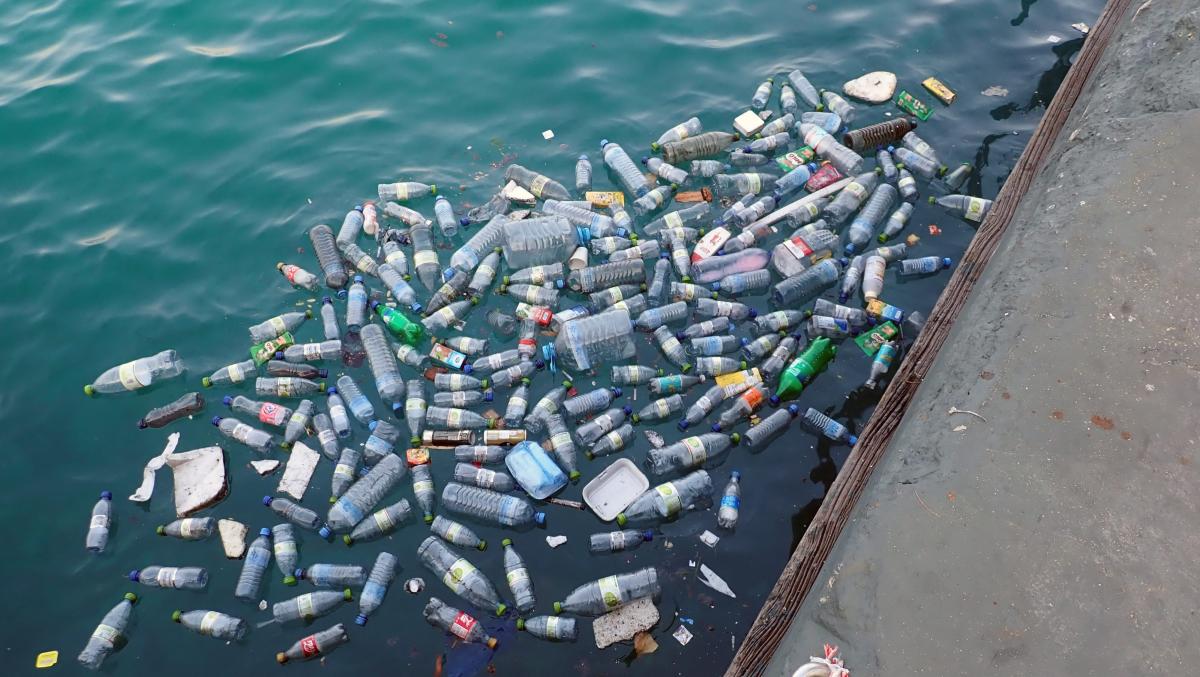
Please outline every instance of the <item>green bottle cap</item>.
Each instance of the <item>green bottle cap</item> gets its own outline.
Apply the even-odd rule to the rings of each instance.
[[[164,525],[160,525],[156,527],[156,533],[161,536],[166,534]]]
[[[623,512],[618,514],[616,522],[617,521],[618,525],[623,526],[627,523],[627,518]]]
[[[297,584],[297,580],[293,575],[288,575],[283,578],[283,583],[288,586],[293,586]]]
[[[512,540],[508,538],[504,538],[501,543],[502,547],[507,547],[512,545]]]
[[[572,483],[576,482],[581,478],[581,474],[578,470],[574,470],[569,473],[569,478]]]
[[[557,615],[562,613],[563,608],[561,602],[555,601],[552,606],[554,614]]]
[[[503,603],[499,603],[496,609],[495,615],[498,617],[503,617],[507,609],[507,605]]]
[[[128,592],[124,594],[123,600],[124,599],[134,604],[137,604],[138,599],[137,595],[131,592]]]
[[[432,196],[437,194],[437,188],[436,184],[432,184],[430,186]]]
[[[90,397],[95,395],[95,388],[89,384],[84,386],[83,390],[85,394]]]
[[[342,538],[343,542],[348,546],[352,545],[353,540],[349,534],[345,534]]]
[[[181,622],[182,611],[178,610],[172,611],[171,618],[172,620],[177,623]]]
[[[524,630],[525,628],[525,620],[522,618],[518,618],[516,625],[517,630]]]
[[[353,599],[352,591],[347,587],[343,592],[343,597],[347,602]]]
[[[487,545],[486,540],[480,540],[479,544],[476,546],[478,550],[482,551],[485,550]]]
[[[427,524],[431,524],[434,520],[434,518],[432,514],[426,513],[423,518],[425,523]]]

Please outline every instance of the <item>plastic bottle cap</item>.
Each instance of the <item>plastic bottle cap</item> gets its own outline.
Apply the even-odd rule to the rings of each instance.
[[[283,577],[283,583],[288,586],[293,586],[297,584],[297,580],[295,576],[289,575]]]
[[[259,535],[265,537],[271,537],[272,533],[270,528],[264,527],[260,529]]]
[[[127,576],[129,580],[134,582],[138,582],[140,578],[139,570],[136,569],[129,572]]]
[[[498,644],[498,640],[494,638],[489,638],[487,642],[488,648],[494,650]],[[505,605],[501,605],[502,607]]]
[[[644,542],[651,542],[653,538],[653,532],[649,530],[645,530],[643,534],[643,538]]]
[[[171,618],[172,620],[177,623],[181,622],[182,611],[178,610],[172,611]]]
[[[948,267],[952,265],[952,259],[948,257],[943,257],[942,262],[943,267]]]
[[[287,663],[289,659],[287,655],[283,652],[279,652],[276,656],[277,662],[282,665]]]
[[[268,495],[263,497],[262,502],[263,506],[270,506],[274,498]]]
[[[627,518],[623,512],[617,515],[617,520],[618,525],[623,526],[628,522]],[[556,610],[557,608],[557,602],[556,604]]]
[[[464,364],[463,368],[463,372],[466,374],[471,374],[474,370],[472,365],[468,364]]]
[[[494,614],[498,617],[502,617],[508,609],[507,605],[503,603],[499,603]]]
[[[519,631],[525,629],[525,620],[522,618],[518,618],[516,623],[516,627]]]
[[[741,475],[740,471],[735,470],[731,472],[731,479],[736,480],[740,480]]]
[[[735,445],[739,443],[742,438],[740,434],[735,432],[730,435],[730,439],[731,443]]]
[[[219,426],[220,422],[223,418],[219,416],[215,416],[211,419],[211,423],[215,426]]]
[[[131,592],[124,593],[123,599],[133,604],[137,603],[139,599],[137,595]]]
[[[622,389],[619,387],[615,387],[612,389],[614,393],[615,398],[616,397],[621,397],[623,393]]]
[[[112,500],[112,494],[109,490],[105,490],[100,493],[100,498],[104,500]]]
[[[156,534],[160,535],[164,535],[166,534],[165,527],[164,525],[158,525],[156,528]]]
[[[561,614],[563,609],[561,602],[555,601],[552,606],[555,615]],[[620,516],[617,518],[620,519]]]
[[[770,404],[774,406],[778,406],[781,400],[778,395],[770,395],[769,400]]]
[[[853,435],[849,435],[848,440],[849,445],[852,446],[856,445],[858,440],[857,436]]]
[[[477,544],[476,548],[481,551],[485,550],[487,546],[486,540],[479,540],[481,541]]]
[[[600,146],[602,150],[608,143],[609,143],[607,139],[601,139],[600,142]]]
[[[711,427],[712,432],[717,433],[721,432],[721,427],[719,423],[714,423]]]
[[[329,540],[332,534],[331,529],[327,525],[323,525],[318,531],[318,533],[324,540]]]

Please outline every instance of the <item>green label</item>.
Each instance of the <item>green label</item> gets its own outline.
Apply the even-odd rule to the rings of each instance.
[[[869,331],[862,334],[854,339],[855,343],[860,347],[867,356],[874,356],[881,346],[899,335],[899,331],[895,324],[889,321],[874,327]]]

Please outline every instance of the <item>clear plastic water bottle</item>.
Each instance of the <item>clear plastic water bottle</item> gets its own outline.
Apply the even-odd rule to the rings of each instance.
[[[222,386],[232,386],[246,381],[247,377],[257,373],[257,365],[253,359],[242,362],[231,364],[216,371],[212,374],[201,379],[203,387]]]
[[[501,492],[508,492],[513,490],[516,485],[512,477],[505,473],[478,467],[465,463],[459,463],[455,466],[453,476],[455,481]]]
[[[758,135],[763,138],[775,135],[781,133],[789,133],[796,121],[795,115],[786,112],[784,115],[770,121],[759,131]],[[781,146],[786,145],[788,141],[785,141]]]
[[[313,292],[317,291],[319,285],[318,278],[313,274],[294,264],[286,264],[282,262],[278,262],[276,267],[285,278],[294,286],[302,288]]]
[[[799,124],[809,124],[814,125],[831,135],[839,135],[845,128],[845,124],[841,116],[831,112],[803,112],[799,119]],[[847,144],[843,144],[855,151],[860,150]]]
[[[659,137],[656,142],[651,144],[651,149],[656,152],[660,149],[662,145],[670,142],[682,140],[700,133],[704,130],[701,121],[696,117],[692,117],[684,122],[670,128]]]
[[[942,179],[951,192],[958,192],[966,183],[972,174],[974,170],[973,166],[969,163],[962,163],[953,170],[944,175]]]
[[[501,250],[497,249],[485,257],[476,268],[467,285],[466,291],[471,297],[479,298],[489,289],[496,278],[500,263]]]
[[[447,199],[443,196],[438,196],[434,204],[435,217],[437,221],[439,230],[444,238],[449,239],[454,237],[458,232],[460,223],[457,217],[455,216],[453,207]]]
[[[705,466],[716,465],[722,462],[732,444],[728,435],[717,433],[706,433],[701,435],[689,437],[663,448],[649,449],[645,464],[651,475],[659,476],[675,472],[681,472]]]
[[[328,513],[326,523],[319,531],[322,538],[329,539],[333,532],[347,532],[360,522],[403,477],[407,467],[399,457],[393,454],[385,457],[375,465],[334,502]]]
[[[751,106],[753,110],[760,111],[764,109],[769,101],[772,91],[774,78],[766,78],[756,89],[752,97]]]
[[[886,260],[877,255],[870,255],[865,259],[863,271],[862,290],[863,298],[868,302],[877,298],[882,293],[884,282],[884,275],[887,265]]]
[[[575,167],[575,183],[576,191],[581,194],[591,189],[592,179],[592,168],[589,157],[585,154],[581,154],[577,159]]]
[[[392,405],[392,410],[398,410],[401,399],[404,395],[404,382],[400,376],[395,357],[390,349],[382,328],[375,324],[368,324],[361,330],[361,336],[368,363],[376,384],[377,391],[381,398]]]
[[[687,348],[690,354],[700,356],[718,356],[735,352],[739,350],[742,344],[740,339],[733,335],[714,335],[691,339]]]
[[[839,192],[835,199],[826,206],[822,216],[835,226],[840,225],[848,216],[859,208],[879,183],[879,176],[875,171],[860,173]]]
[[[743,340],[742,353],[748,363],[757,363],[773,351],[778,345],[783,336],[779,333],[768,333],[757,337],[753,340]]]
[[[586,583],[576,588],[561,601],[553,604],[554,614],[568,613],[579,616],[592,617],[600,616],[636,599],[644,597],[658,598],[661,594],[661,587],[658,580],[657,571],[652,567],[647,567],[634,572],[609,576]]]
[[[880,148],[876,153],[876,157],[877,165],[880,169],[884,180],[894,184],[899,178],[899,172],[892,154],[893,147],[889,146],[886,148]]]
[[[843,306],[824,299],[817,299],[812,310],[807,314],[818,316],[824,316],[846,320],[850,326],[861,329],[872,323],[869,315],[862,309]]]
[[[92,670],[99,670],[104,661],[110,654],[120,650],[127,644],[126,630],[132,615],[132,610],[138,599],[133,593],[125,593],[124,598],[106,614],[93,632],[84,648],[77,657],[77,661],[85,668]]]
[[[510,204],[507,198],[501,192],[497,192],[484,204],[469,210],[467,214],[460,222],[463,226],[471,224],[476,224],[486,222],[495,218],[506,214],[510,208]]]
[[[718,511],[718,525],[723,528],[731,530],[735,529],[739,517],[741,492],[740,487],[740,471],[731,471],[730,479],[723,492]]]
[[[622,309],[599,316],[591,316],[568,322],[564,324],[554,342],[546,347],[547,359],[552,365],[556,363],[570,371],[586,371],[603,362],[617,362],[631,358],[637,351],[632,339],[633,327],[629,314]],[[624,263],[636,263],[641,269],[641,261]]]
[[[276,654],[276,659],[281,665],[296,659],[310,660],[314,658],[326,656],[336,648],[349,641],[349,637],[342,624],[338,623],[328,629],[314,633],[298,641],[285,651]]]
[[[843,303],[855,293],[859,286],[862,279],[865,268],[865,256],[859,255],[854,257],[846,268],[839,294],[839,302]]]
[[[546,520],[545,512],[536,511],[528,501],[517,496],[507,495],[486,489],[450,482],[443,489],[441,499],[442,505],[454,512],[476,518],[489,523],[512,527],[519,527],[535,525],[544,527]]]
[[[436,184],[429,185],[417,182],[395,182],[397,183],[378,184],[377,188],[379,200],[383,202],[393,200],[401,202],[418,199],[437,194]]]
[[[770,174],[754,173],[740,173],[738,174],[718,174],[712,178],[720,194],[727,195],[743,195],[757,195],[763,192],[772,190],[776,183],[776,177]]]
[[[634,162],[621,146],[604,139],[600,143],[603,160],[606,166],[616,174],[619,182],[624,189],[638,198],[649,192],[651,187]]]
[[[678,338],[664,325],[652,332],[660,349],[667,358],[684,372],[689,371],[692,366],[685,349]]]
[[[419,444],[421,434],[424,429],[424,423],[427,406],[425,392],[425,380],[420,378],[416,378],[408,380],[407,391],[407,398],[404,405],[405,419],[410,431],[410,444]]]
[[[342,344],[340,340],[335,339],[318,342],[292,345],[276,353],[276,357],[292,363],[297,363],[309,361],[331,360],[340,358],[342,351]]]
[[[320,224],[309,230],[309,238],[322,269],[325,285],[333,289],[340,289],[344,288],[349,279],[340,254],[337,248],[332,230],[328,225]]]
[[[947,169],[944,165],[940,165],[931,159],[914,152],[907,148],[896,148],[893,153],[896,160],[912,173],[929,181],[939,176]]]
[[[378,276],[378,265],[373,256],[368,254],[354,242],[342,242],[337,245],[345,260],[351,262],[354,268],[358,271],[376,277]]]
[[[506,538],[502,540],[503,558],[507,584],[514,597],[514,605],[521,614],[530,614],[536,605],[536,599],[533,586],[528,569],[523,559],[513,546],[512,540]]]
[[[507,367],[496,372],[491,375],[491,384],[493,388],[506,388],[530,379],[538,368],[541,363],[524,359],[516,365]],[[491,392],[484,392],[484,401],[491,401]]]
[[[547,214],[560,216],[567,219],[573,225],[585,228],[592,237],[602,237],[628,234],[627,230],[617,226],[612,217],[591,211],[591,203],[586,203],[586,207],[577,205],[577,203],[554,200],[546,200],[543,204],[543,211]],[[581,240],[580,244],[585,244]]]
[[[898,191],[889,183],[879,183],[874,190],[870,197],[851,223],[847,235],[849,241],[845,249],[847,255],[852,255],[856,252],[864,250],[874,237],[876,229],[894,203],[898,201]]]
[[[375,417],[374,407],[369,400],[363,393],[361,389],[349,374],[343,374],[337,380],[337,391],[344,396],[350,411],[361,424],[368,425]]]
[[[562,401],[566,398],[566,394],[572,386],[571,381],[566,381],[547,392],[534,406],[531,412],[526,418],[525,424],[528,431],[535,433],[540,432],[544,426],[544,418],[558,412]]]
[[[791,141],[791,135],[787,132],[781,132],[769,135],[764,134],[762,137],[752,141],[742,149],[742,153],[773,153],[780,149],[786,149]]]
[[[805,318],[803,311],[785,309],[757,316],[754,320],[756,330],[761,333],[773,333],[798,327]]]
[[[671,262],[664,254],[656,261],[652,279],[647,292],[647,302],[652,307],[658,307],[663,304],[671,276]]]
[[[390,585],[394,580],[398,566],[397,558],[393,554],[386,552],[380,552],[377,556],[366,582],[361,592],[359,601],[360,607],[355,619],[356,625],[365,626],[370,616],[381,606]]]
[[[631,260],[603,264],[591,266],[571,271],[568,275],[568,287],[578,293],[591,293],[606,288],[622,284],[641,283],[645,281],[645,266],[641,260]]]
[[[648,309],[639,315],[633,326],[640,331],[652,332],[659,327],[669,324],[684,321],[690,314],[691,310],[685,302],[674,302],[663,306]]]
[[[779,203],[784,197],[804,187],[818,169],[816,163],[811,163],[796,167],[774,182],[773,198]]]
[[[366,573],[360,565],[331,564],[317,563],[305,568],[297,568],[294,572],[295,577],[301,580],[307,580],[317,587],[335,588],[360,587],[364,585],[366,580]]]
[[[518,164],[511,164],[506,169],[504,176],[505,181],[514,181],[538,198],[545,199],[570,200],[571,196],[562,184],[548,177],[528,169]]]
[[[712,157],[723,151],[731,144],[739,140],[739,135],[727,132],[712,131],[702,133],[677,141],[663,143],[659,149],[664,160],[676,166],[687,161]]]
[[[138,390],[180,375],[184,372],[184,367],[175,350],[165,350],[152,356],[140,358],[107,370],[83,388],[86,395],[107,394]]]
[[[276,603],[272,607],[272,612],[275,622],[280,623],[302,620],[307,622],[330,613],[337,609],[342,603],[352,600],[353,596],[351,590],[347,588],[341,591],[321,590],[297,596],[291,599]]]
[[[528,399],[529,395],[529,379],[526,378],[521,380],[521,385],[514,390],[507,401],[504,415],[505,427],[512,429],[520,428],[527,412],[529,403]]]
[[[668,212],[650,222],[642,230],[648,235],[656,235],[663,231],[675,228],[690,228],[701,225],[710,217],[711,209],[707,201],[699,204]]]
[[[804,143],[812,148],[823,158],[827,160],[843,175],[852,175],[861,173],[864,161],[862,157],[839,142],[831,135],[819,126],[809,123],[801,122],[798,126],[801,137]]]
[[[577,637],[576,623],[574,619],[551,616],[538,616],[527,618],[518,618],[516,623],[517,631],[525,631],[536,638],[553,642],[559,642],[563,641],[574,642]]]
[[[935,204],[955,215],[977,223],[983,221],[992,206],[993,201],[971,196],[954,194],[936,198],[932,196],[929,199],[930,204]]]
[[[349,415],[344,401],[341,397],[336,388],[331,388],[327,394],[327,407],[328,413],[335,431],[340,438],[348,438],[352,434]]]
[[[794,88],[791,87],[789,83],[783,83],[780,88],[780,109],[787,115],[796,115],[799,111],[799,107]]]
[[[383,211],[386,216],[410,227],[426,226],[430,223],[428,219],[418,211],[392,201],[389,201],[384,204]]]
[[[621,203],[614,201],[608,207],[615,228],[628,233],[633,231],[633,218],[624,207]],[[583,264],[586,265],[586,259]]]
[[[940,270],[948,268],[952,265],[952,260],[947,257],[928,256],[915,259],[900,260],[899,265],[898,274],[906,276],[911,275],[920,275],[936,273]]]
[[[312,417],[313,427],[316,432],[323,456],[335,462],[339,456],[339,449],[338,438],[330,417],[325,412],[319,412]]]
[[[649,213],[665,207],[672,199],[678,187],[675,183],[670,185],[660,186],[646,193],[634,201],[634,212],[639,216],[644,216]]]
[[[212,420],[213,425],[218,427],[221,433],[227,437],[243,444],[261,454],[267,454],[275,445],[275,440],[269,433],[252,427],[233,418],[223,418],[215,415]]]
[[[258,599],[260,586],[266,570],[270,563],[272,554],[271,543],[271,532],[270,528],[262,527],[259,533],[259,537],[254,540],[247,549],[235,591],[235,597],[242,600],[253,601]]]
[[[909,131],[902,137],[901,142],[904,148],[932,160],[935,165],[942,165],[942,164],[934,148],[913,131]],[[944,168],[941,173],[945,173]]]
[[[897,187],[903,200],[907,202],[914,202],[920,194],[914,176],[902,165],[897,165],[898,170]]]
[[[292,524],[288,523],[281,523],[272,528],[273,551],[277,567],[283,576],[283,584],[290,586],[296,585],[296,578],[294,573],[299,563],[299,554]]]
[[[441,278],[441,270],[436,249],[434,248],[431,230],[428,225],[422,225],[411,226],[409,236],[413,245],[413,265],[420,280],[428,291],[435,291]]]
[[[102,553],[106,548],[112,521],[112,506],[111,502],[112,494],[107,490],[101,492],[100,499],[93,507],[85,542],[85,546],[88,551],[95,553]]]
[[[835,285],[840,277],[841,267],[840,263],[832,259],[827,259],[795,276],[789,277],[775,285],[772,295],[772,300],[780,307],[792,307],[805,303]]]
[[[853,335],[854,331],[846,320],[814,314],[808,321],[806,328],[806,333],[809,338],[825,337],[838,342]]]
[[[813,433],[821,435],[835,442],[844,442],[852,446],[857,443],[857,437],[851,434],[846,427],[819,411],[810,407],[800,418],[801,426]]]
[[[691,265],[692,257],[685,242],[674,238],[671,242],[671,253],[670,258],[676,272],[685,283],[690,282]]]
[[[848,125],[852,124],[856,117],[857,111],[855,107],[835,92],[828,90],[820,90],[821,97],[826,108],[830,111],[840,116],[844,122]]]
[[[308,434],[308,429],[315,407],[310,400],[303,400],[289,418],[285,428],[284,439],[280,446],[285,449],[290,449],[295,443]]]
[[[627,447],[633,442],[635,434],[632,424],[626,423],[615,430],[608,432],[597,441],[585,454],[588,459],[593,459],[613,454]]]
[[[798,405],[792,404],[774,412],[746,431],[744,438],[748,446],[752,449],[757,449],[765,446],[768,442],[781,434],[798,414],[799,410]]]
[[[171,616],[173,621],[198,634],[228,641],[240,641],[244,638],[247,628],[246,622],[242,619],[216,611],[204,610],[196,610],[185,612],[176,609]]]
[[[735,384],[724,385],[714,384],[705,393],[689,406],[684,418],[678,422],[678,428],[685,431],[691,426],[702,420],[718,406],[729,397],[735,396],[745,389],[745,384]],[[729,359],[726,373],[731,373],[738,370],[738,362]]]
[[[818,110],[823,109],[823,104],[819,92],[798,68],[790,72],[787,77],[790,84],[810,108]]]
[[[431,428],[451,430],[473,430],[490,428],[491,424],[488,419],[474,412],[459,408],[432,406],[426,410],[426,426]]]
[[[423,616],[430,625],[441,628],[464,642],[484,644],[490,649],[494,650],[498,644],[498,640],[488,635],[476,619],[463,611],[446,605],[436,597],[431,597],[423,611]]]
[[[617,251],[610,255],[610,262],[628,260],[640,260],[657,259],[660,255],[661,251],[660,244],[657,240],[641,240],[631,247]]]
[[[913,210],[913,205],[908,202],[901,202],[900,206],[889,216],[882,231],[878,237],[879,243],[885,243],[892,238],[899,234],[907,224]]]
[[[217,519],[210,517],[198,517],[194,518],[186,518],[175,520],[167,524],[156,527],[156,534],[163,536],[170,536],[186,540],[204,540],[211,536],[217,526]]]
[[[756,248],[749,248],[736,253],[701,260],[692,266],[692,277],[697,284],[709,284],[733,273],[746,272],[765,268],[769,261],[770,255],[767,251]]]
[[[315,531],[321,527],[322,521],[315,511],[300,505],[286,498],[274,498],[270,496],[264,496],[262,500],[263,505],[268,507],[279,516],[298,526]]]
[[[495,615],[502,616],[507,608],[491,582],[472,564],[464,558],[459,557],[435,536],[429,536],[418,547],[417,555],[424,566],[451,590],[478,608],[494,610]]]
[[[653,532],[648,530],[622,530],[610,532],[591,534],[589,538],[589,553],[597,554],[621,552],[636,549],[644,542],[651,542],[653,538]]]
[[[618,514],[617,521],[620,526],[632,523],[655,523],[678,518],[685,510],[702,509],[711,505],[712,482],[707,472],[703,470],[697,470],[677,480],[653,487],[641,495],[622,512]]]
[[[504,227],[504,240],[502,246],[504,258],[509,267],[518,269],[532,266],[562,262],[582,243],[586,243],[590,236],[588,231],[575,226],[563,216],[556,215],[547,217],[507,222]]]
[[[653,401],[644,407],[636,414],[632,416],[633,423],[662,421],[674,416],[683,410],[683,401],[681,395],[674,394]]]
[[[717,316],[717,317],[692,324],[676,335],[680,340],[684,340],[726,333],[730,333],[733,328],[732,320],[727,316]]]
[[[689,177],[688,172],[674,166],[656,157],[643,157],[642,162],[650,171],[667,182],[677,184],[683,184]]]
[[[576,435],[584,445],[590,445],[596,442],[599,438],[623,424],[632,410],[627,406],[618,408],[611,408],[593,418],[576,429]]]
[[[434,518],[433,513],[436,502],[436,491],[432,475],[432,471],[429,463],[424,463],[411,466],[413,490],[416,500],[423,514],[423,521],[427,524],[431,524]]]
[[[393,452],[396,443],[401,435],[400,429],[394,424],[385,420],[372,421],[369,426],[371,433],[363,447],[364,455],[363,460],[368,465],[374,465]]]
[[[346,447],[341,450],[332,474],[331,487],[331,500],[335,500],[343,495],[348,488],[356,481],[359,475],[359,466],[361,462],[363,453],[361,449],[350,447]]]
[[[757,311],[744,303],[722,300],[718,300],[707,298],[700,298],[696,300],[695,310],[697,317],[728,317],[735,322],[758,316]]]
[[[763,154],[751,153],[747,153],[738,149],[728,155],[728,165],[732,167],[744,168],[759,167],[770,163],[771,158]]]
[[[800,339],[799,335],[790,335],[782,338],[778,345],[761,365],[759,369],[765,381],[773,383],[789,362],[799,344]]]
[[[546,416],[545,421],[549,438],[550,450],[561,469],[567,472],[570,480],[575,481],[580,477],[577,465],[577,452],[574,441],[563,417],[559,412]]]
[[[618,388],[605,388],[601,387],[566,399],[561,403],[561,409],[564,415],[574,419],[578,419],[606,408],[618,397],[622,396],[622,390]]]
[[[880,346],[874,357],[870,369],[869,376],[865,383],[866,387],[874,389],[878,386],[878,382],[887,374],[898,355],[899,347],[896,341],[890,341]]]
[[[416,299],[416,292],[397,269],[389,264],[384,264],[379,267],[379,275],[381,280],[398,303],[407,306],[414,312],[421,312],[422,305]]]

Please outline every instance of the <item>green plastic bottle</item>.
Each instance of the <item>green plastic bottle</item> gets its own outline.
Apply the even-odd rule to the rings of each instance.
[[[397,310],[381,304],[377,300],[371,304],[371,309],[379,315],[387,329],[405,343],[415,347],[424,339],[424,329],[421,324],[409,320],[404,314]]]
[[[820,337],[814,341],[794,360],[788,366],[780,377],[780,383],[776,394],[770,398],[771,404],[776,405],[783,400],[789,400],[797,398],[809,382],[826,369],[836,354],[836,347],[828,338]]]

